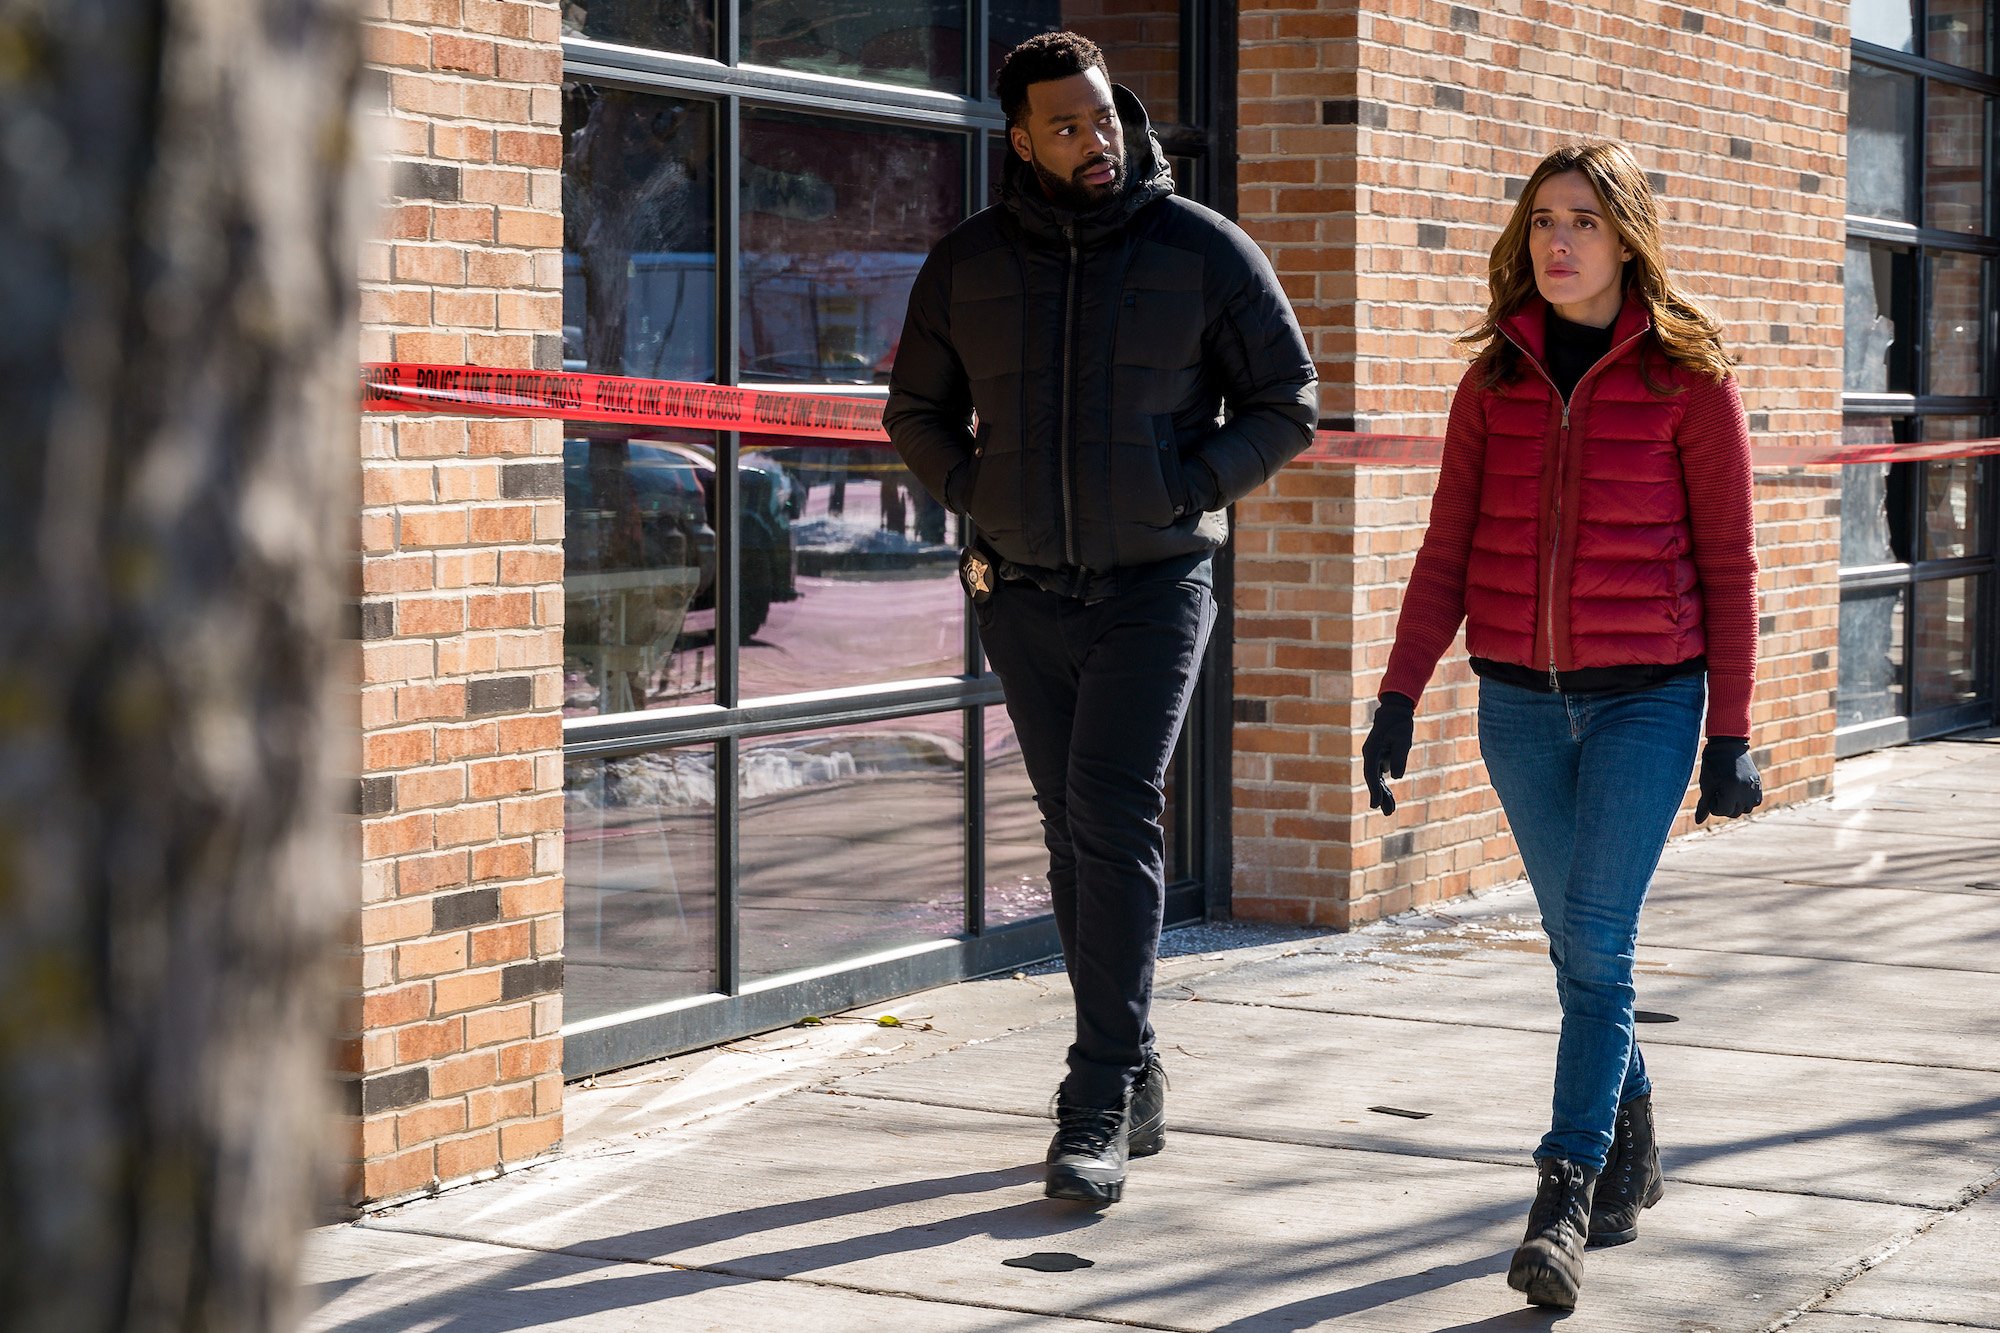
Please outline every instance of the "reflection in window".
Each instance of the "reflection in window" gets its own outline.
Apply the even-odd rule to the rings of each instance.
[[[1925,54],[1932,59],[1989,73],[1993,72],[1988,43],[1988,7],[1991,0],[1927,0],[1927,25]]]
[[[1989,637],[1984,630],[1987,577],[1925,581],[1917,585],[1914,627],[1914,707],[1917,711],[1956,706],[1988,697],[1986,657],[1990,650]]]
[[[1987,171],[1990,152],[1988,129],[1991,99],[1974,91],[1936,80],[1928,81],[1925,119],[1924,224],[1939,230],[1976,234],[1990,230],[1986,215]]]
[[[1991,536],[1983,519],[1987,489],[1991,484],[1990,463],[1979,458],[1934,460],[1924,464],[1924,518],[1926,537],[1926,559],[1953,559],[1992,554]],[[1926,421],[1926,438],[1933,439],[1951,438],[1948,432],[1936,428],[1946,419],[1931,418]],[[1976,427],[1977,418],[1956,419]]]
[[[1850,19],[1853,40],[1868,42],[1906,53],[1914,52],[1914,0],[1853,0]]]
[[[764,978],[911,944],[960,935],[964,927],[964,754],[962,713],[953,713],[745,740],[740,751],[741,965],[746,978]]]
[[[714,57],[716,0],[561,0],[562,31],[565,37],[582,37],[676,53]]]
[[[566,367],[613,375],[706,381],[715,375],[713,164],[714,110],[706,103],[572,83],[564,85],[564,303],[563,356]]]
[[[1927,394],[1943,396],[1977,396],[1990,391],[1986,381],[1986,359],[1982,355],[1982,325],[1985,321],[1981,287],[1988,264],[1976,255],[1934,250],[1927,255],[1930,274],[1928,298]]]
[[[565,1015],[572,1022],[710,992],[715,988],[715,773],[713,748],[665,749],[628,757],[570,759],[566,764],[564,846]]]
[[[1014,727],[1003,706],[984,709],[985,751],[985,923],[989,928],[1046,915],[1052,911],[1047,877],[1048,856],[1039,813]]]
[[[1901,716],[1904,712],[1902,674],[1905,649],[1904,630],[1906,588],[1845,591],[1840,600],[1838,655],[1837,725],[1846,726]]]
[[[746,698],[964,673],[964,598],[956,574],[956,552],[966,536],[961,519],[931,497],[887,445],[802,441],[762,446],[754,457],[784,482],[783,500],[766,499],[747,485],[743,488],[744,636],[739,661],[740,693]],[[753,548],[753,533],[783,531],[786,565],[778,567],[776,537]],[[756,551],[772,551],[767,574]],[[786,593],[767,597],[760,589],[767,585]]]
[[[826,383],[886,383],[915,275],[932,245],[965,214],[965,135],[914,130],[748,108],[743,114],[742,209],[742,374],[745,381],[780,380]]]
[[[1848,211],[1854,214],[1891,220],[1914,221],[1910,207],[1916,124],[1916,79],[1856,60],[1851,69],[1849,110],[1848,171]]]
[[[964,5],[961,0],[861,0],[833,6],[814,0],[745,0],[743,7],[743,59],[748,62],[802,70],[823,75],[915,85],[955,93],[965,91]]]
[[[1061,0],[992,0],[989,22],[989,50],[985,68],[990,80],[1011,48],[1037,33],[1061,29],[1073,30],[1095,42],[1104,52],[1111,81],[1129,88],[1138,96],[1154,125],[1174,124],[1185,119],[1180,99],[1182,5],[1176,0],[1115,0],[1083,4]]]
[[[1849,241],[1844,269],[1845,295],[1845,356],[1844,389],[1851,393],[1914,392],[1913,358],[1907,337],[1899,340],[1899,328],[1905,323],[1911,299],[1913,261],[1909,253],[1861,241]]]
[[[713,702],[716,567],[715,488],[712,437],[693,432],[613,430],[573,437],[564,442],[565,549],[564,714],[614,713]]]

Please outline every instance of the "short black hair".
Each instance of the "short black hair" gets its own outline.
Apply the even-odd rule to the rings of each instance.
[[[1032,84],[1066,78],[1096,69],[1108,72],[1102,51],[1094,42],[1079,34],[1067,31],[1055,31],[1036,35],[1019,44],[1003,60],[997,76],[997,87],[1003,113],[1010,127],[1019,124],[1027,108],[1028,87]]]

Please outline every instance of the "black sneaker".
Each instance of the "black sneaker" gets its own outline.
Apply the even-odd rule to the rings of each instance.
[[[1156,1053],[1149,1053],[1146,1062],[1135,1077],[1131,1095],[1127,1150],[1132,1158],[1146,1157],[1162,1151],[1166,1140],[1164,1105],[1168,1082],[1162,1062]]]
[[[1116,1203],[1122,1196],[1128,1156],[1128,1121],[1126,1108],[1070,1107],[1058,1096],[1056,1108],[1058,1127],[1047,1152],[1046,1197],[1102,1204]]]

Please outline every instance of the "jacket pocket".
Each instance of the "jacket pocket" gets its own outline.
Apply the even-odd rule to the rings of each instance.
[[[976,499],[979,475],[991,427],[983,422],[977,426],[972,453],[955,467],[947,482],[946,505],[954,512],[970,515]]]
[[[1187,514],[1190,502],[1185,481],[1184,465],[1180,455],[1173,420],[1171,414],[1159,414],[1150,418],[1155,456],[1169,504],[1172,522]]]

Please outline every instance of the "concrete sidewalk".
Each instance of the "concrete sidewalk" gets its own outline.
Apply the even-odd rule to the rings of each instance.
[[[1675,843],[1655,883],[1641,935],[1639,998],[1669,1187],[1633,1245],[1590,1253],[1579,1311],[1563,1319],[1524,1307],[1503,1277],[1534,1187],[1529,1155],[1546,1122],[1557,1013],[1546,955],[1526,886],[1514,886],[1344,936],[1212,926],[1170,935],[1155,1015],[1171,1081],[1167,1151],[1134,1165],[1124,1202],[1100,1213],[1040,1197],[1046,1110],[1069,1031],[1061,976],[1020,976],[933,991],[890,1006],[900,1028],[858,1015],[645,1067],[570,1090],[568,1147],[560,1160],[315,1233],[307,1255],[314,1330],[829,1330],[1452,1330],[1525,1328],[1910,1333],[1950,1326],[2000,1329],[2000,752],[1993,737],[1916,745],[1842,763],[1833,800]]]

